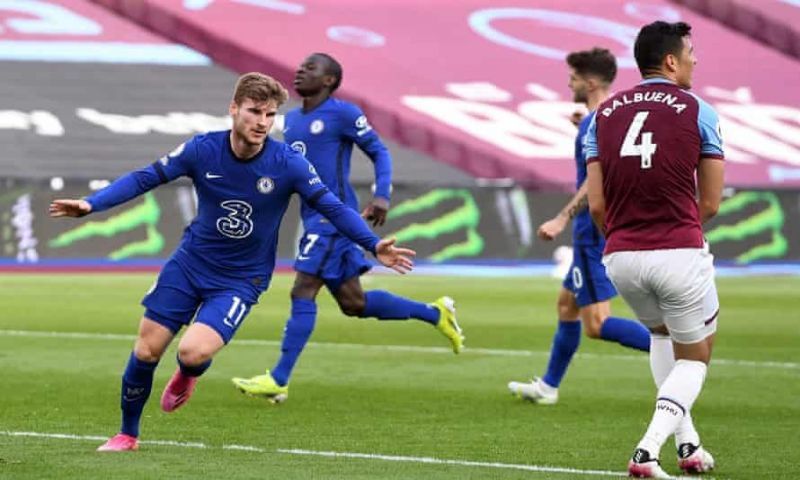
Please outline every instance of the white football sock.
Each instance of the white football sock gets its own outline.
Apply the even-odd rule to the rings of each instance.
[[[637,447],[647,450],[652,458],[658,458],[663,444],[670,435],[674,434],[699,395],[706,375],[707,367],[703,362],[682,359],[676,361],[674,366],[670,373],[659,388],[655,411],[647,431]]]
[[[676,447],[680,447],[681,444],[688,443],[696,446],[700,445],[700,441],[699,434],[695,428],[690,411],[687,411],[684,417],[681,421],[675,433],[675,443]]]
[[[672,340],[669,336],[657,334],[651,334],[650,359],[651,372],[657,388],[660,388],[674,366],[675,362]],[[699,435],[693,423],[691,412],[687,412],[681,421],[675,433],[675,443],[677,448],[684,443],[690,443],[693,445],[700,445]]]

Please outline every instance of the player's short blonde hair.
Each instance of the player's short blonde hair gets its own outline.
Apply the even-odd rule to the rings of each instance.
[[[288,98],[288,93],[285,87],[279,82],[273,78],[264,74],[256,72],[251,72],[241,75],[237,81],[233,97],[233,102],[240,106],[245,98],[249,98],[257,102],[262,102],[272,100],[276,101],[279,108]]]

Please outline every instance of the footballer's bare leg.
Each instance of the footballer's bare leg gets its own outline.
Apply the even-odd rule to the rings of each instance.
[[[174,337],[174,333],[164,326],[146,317],[141,317],[138,334],[134,347],[134,353],[138,359],[147,362],[158,362]]]
[[[191,324],[182,337],[178,347],[178,359],[185,365],[192,367],[196,367],[210,361],[217,352],[225,345],[224,341],[218,332],[211,327],[203,323],[196,322]]]
[[[213,357],[225,344],[223,339],[218,332],[208,325],[196,321],[190,325],[181,339],[178,348],[178,367],[166,386],[162,394],[161,401],[162,410],[166,412],[172,412],[186,403],[192,396],[198,379],[207,369],[210,365]]]
[[[557,313],[559,320],[566,321],[571,321],[575,322],[580,320],[580,309],[577,304],[574,292],[562,287],[557,298]]]
[[[617,343],[626,347],[641,351],[649,351],[650,343],[650,336],[647,328],[637,320],[612,316],[610,300],[603,300],[580,307],[579,315],[582,321],[584,333],[587,337]]]
[[[341,311],[345,315],[358,317],[363,315],[366,301],[365,295],[359,277],[353,277],[340,285],[335,291],[331,291]]]
[[[676,361],[682,359],[687,360],[698,361],[708,365],[711,359],[715,336],[715,334],[712,334],[699,342],[688,344],[684,344],[673,341],[673,347]]]
[[[579,316],[582,322],[585,335],[590,338],[597,339],[602,339],[601,330],[604,322],[611,315],[611,307],[609,301],[603,301],[587,305],[579,309]]]

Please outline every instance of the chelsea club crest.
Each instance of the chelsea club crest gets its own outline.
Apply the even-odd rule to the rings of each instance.
[[[319,134],[324,130],[325,126],[323,121],[319,119],[315,119],[310,125],[310,132],[313,134]]]
[[[260,193],[264,194],[268,194],[272,192],[275,188],[275,184],[273,180],[268,177],[261,177],[257,182],[257,188]]]

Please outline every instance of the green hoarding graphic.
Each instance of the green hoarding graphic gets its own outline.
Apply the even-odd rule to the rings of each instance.
[[[481,215],[480,210],[471,192],[465,189],[435,189],[417,197],[403,201],[389,212],[388,219],[401,221],[405,217],[435,208],[443,203],[454,199],[463,202],[460,206],[424,223],[414,222],[392,233],[400,243],[411,243],[417,239],[423,238],[429,240],[464,229],[466,233],[465,241],[445,245],[438,251],[430,255],[428,259],[435,262],[442,262],[461,257],[479,257],[484,249],[485,242],[478,231]]]
[[[157,230],[157,225],[161,217],[161,209],[153,193],[147,193],[142,197],[143,201],[139,204],[132,207],[103,221],[90,221],[60,234],[49,242],[50,248],[64,248],[79,242],[97,237],[111,238],[125,232],[133,231],[141,226],[145,227],[146,239],[129,243],[109,253],[108,258],[112,260],[121,260],[141,256],[153,256],[161,253],[165,245],[165,237]]]
[[[777,195],[770,192],[748,192],[739,192],[721,203],[717,217],[717,223],[746,209],[763,206],[762,210],[732,224],[718,225],[706,233],[706,237],[712,245],[730,241],[744,243],[755,237],[760,237],[766,234],[767,240],[763,243],[758,243],[747,247],[746,251],[736,256],[735,260],[740,263],[749,263],[753,261],[784,258],[788,251],[788,242],[782,231],[785,223],[785,213]]]
[[[399,242],[417,250],[420,261],[443,262],[463,260],[498,261],[550,261],[557,246],[571,244],[569,227],[555,242],[544,242],[535,238],[536,227],[556,214],[570,198],[568,193],[534,192],[498,187],[447,188],[396,184],[393,196],[395,203],[389,213],[387,225],[377,230],[380,236],[394,235]],[[30,262],[55,259],[162,260],[167,258],[179,243],[186,225],[192,219],[196,207],[190,188],[183,184],[169,184],[109,211],[79,219],[52,219],[47,216],[47,206],[53,198],[79,198],[87,193],[84,185],[71,185],[55,194],[47,184],[18,184],[0,186],[0,253],[0,262],[17,262],[21,246],[36,238],[36,258],[26,256]],[[797,192],[779,191],[742,191],[724,200],[717,216],[704,227],[717,260],[750,263],[760,261],[800,261],[800,196]],[[295,198],[282,224],[277,257],[288,261],[294,257],[300,221],[298,203]],[[30,222],[13,221],[13,210],[21,191],[29,193]],[[357,190],[363,200],[371,196],[369,185],[360,185]]]

